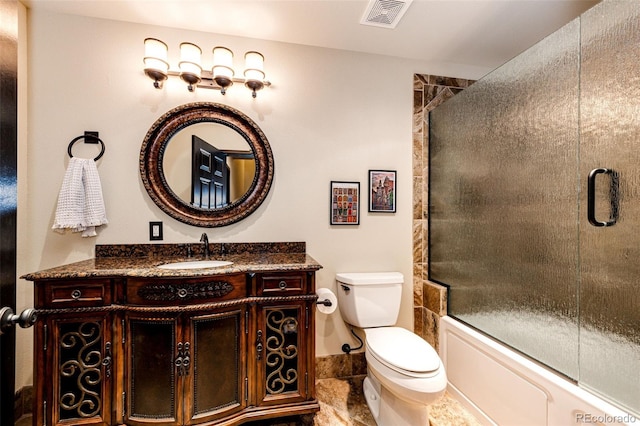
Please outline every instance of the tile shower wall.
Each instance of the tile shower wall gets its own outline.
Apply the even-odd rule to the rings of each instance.
[[[428,281],[428,193],[429,133],[428,112],[472,84],[475,80],[469,80],[429,75],[414,74],[413,127],[413,261],[414,315],[414,332],[422,337],[438,350],[439,349],[438,334],[439,318],[447,313],[447,295],[445,287]]]

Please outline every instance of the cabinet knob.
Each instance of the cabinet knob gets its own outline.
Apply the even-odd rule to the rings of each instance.
[[[78,289],[76,289],[72,291],[71,294],[72,299],[77,300],[82,296],[82,292]]]
[[[283,280],[279,282],[278,286],[280,289],[281,290],[285,290],[287,288],[287,284],[286,281]]]

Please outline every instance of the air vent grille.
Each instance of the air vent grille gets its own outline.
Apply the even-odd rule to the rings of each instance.
[[[395,28],[398,23],[408,8],[412,0],[373,0],[368,4],[360,24],[389,28]]]

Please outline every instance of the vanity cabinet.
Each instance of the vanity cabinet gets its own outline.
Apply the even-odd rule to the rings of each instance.
[[[286,416],[314,414],[319,408],[315,395],[315,337],[314,333],[315,293],[315,270],[247,272],[192,277],[168,276],[135,277],[121,276],[102,279],[72,278],[35,281],[38,316],[35,335],[34,425],[231,425]]]
[[[36,286],[36,307],[38,314],[34,338],[34,402],[33,425],[59,425],[110,424],[112,419],[111,398],[116,371],[114,363],[113,330],[114,314],[107,307],[111,302],[111,280],[83,280],[77,283],[66,281],[43,281]]]

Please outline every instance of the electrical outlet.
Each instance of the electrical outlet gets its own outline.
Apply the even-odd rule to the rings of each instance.
[[[163,222],[159,221],[160,222],[149,222],[149,238],[151,241],[158,240],[163,240]]]

